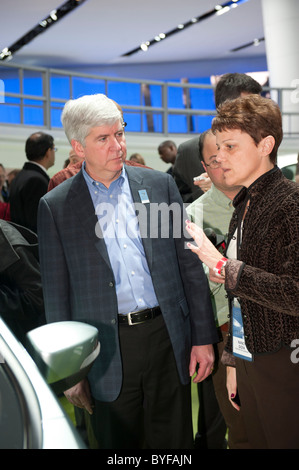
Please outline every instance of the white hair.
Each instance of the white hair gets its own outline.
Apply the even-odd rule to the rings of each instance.
[[[61,121],[63,125],[65,133],[70,143],[73,139],[79,141],[84,147],[85,143],[85,139],[90,132],[92,128],[105,125],[113,125],[118,121],[122,121],[122,114],[115,102],[103,94],[96,94],[92,95],[86,95],[76,99],[70,100],[65,104],[61,117]]]

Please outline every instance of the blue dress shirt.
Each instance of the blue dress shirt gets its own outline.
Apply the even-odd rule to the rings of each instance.
[[[114,274],[119,313],[124,314],[157,306],[158,302],[155,293],[139,230],[138,221],[135,211],[127,175],[124,167],[120,176],[110,184],[109,188],[89,176],[85,169],[85,162],[82,167],[83,175],[87,184],[95,209],[101,231],[97,230],[98,236],[103,236],[107,249],[112,269]]]

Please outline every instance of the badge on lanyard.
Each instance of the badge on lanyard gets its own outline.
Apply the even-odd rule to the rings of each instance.
[[[245,343],[243,322],[240,305],[238,301],[234,298],[232,309],[233,331],[233,355],[241,358],[248,361],[252,361],[253,359],[252,354],[248,350]]]
[[[147,192],[144,188],[143,190],[139,190],[138,192],[142,203],[148,203],[150,202],[148,196]]]

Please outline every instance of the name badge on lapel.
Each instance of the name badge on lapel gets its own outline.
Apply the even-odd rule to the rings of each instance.
[[[138,192],[142,203],[148,203],[150,202],[148,196],[147,192],[144,188],[143,190],[139,190]]]
[[[248,361],[252,361],[253,359],[252,354],[248,350],[245,343],[243,322],[240,305],[238,301],[234,298],[232,309],[233,331],[233,355],[241,358]]]

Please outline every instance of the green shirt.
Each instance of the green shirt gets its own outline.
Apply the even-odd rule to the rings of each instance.
[[[234,210],[232,203],[233,202],[212,184],[212,188],[196,200],[186,208],[187,213],[191,221],[203,228],[211,228],[218,234],[227,236],[229,224]],[[212,302],[216,323],[219,327],[228,321],[228,301],[226,296],[226,292],[224,288],[224,284],[214,283],[209,280]],[[209,279],[209,268],[203,265],[208,278]]]

